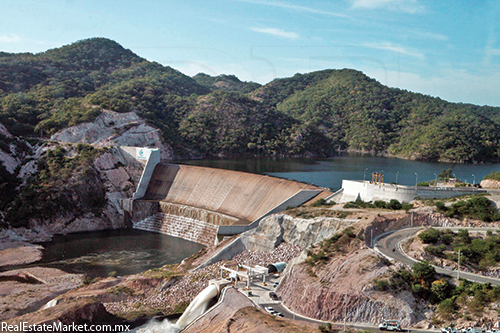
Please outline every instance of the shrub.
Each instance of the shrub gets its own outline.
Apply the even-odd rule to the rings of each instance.
[[[431,228],[427,230],[420,233],[419,233],[417,237],[424,243],[428,244],[431,243],[435,243],[438,241],[441,234],[441,231],[438,230],[433,228]]]
[[[494,171],[490,174],[485,176],[484,179],[488,179],[500,181],[500,172]]]
[[[313,207],[317,207],[327,204],[326,200],[323,198],[316,200],[315,202],[310,205]]]
[[[379,291],[385,291],[389,288],[389,284],[387,280],[381,279],[375,279],[376,287]]]
[[[400,210],[402,208],[402,204],[397,200],[395,199],[391,199],[389,203],[387,204],[387,208],[389,209],[396,210]]]
[[[376,208],[380,208],[382,209],[386,208],[386,202],[384,201],[378,200],[373,203]]]
[[[427,283],[431,281],[436,273],[434,267],[431,266],[428,262],[424,261],[416,263],[412,266],[413,275],[416,279]]]
[[[438,306],[438,313],[443,316],[446,317],[450,316],[451,315],[455,312],[455,305],[451,297],[440,302]]]
[[[436,201],[435,204],[436,207],[439,212],[445,212],[449,209],[444,205],[446,204],[442,201]]]
[[[445,233],[447,234],[442,234],[440,238],[442,242],[446,245],[450,245],[453,242],[454,238],[452,234],[451,234]]]
[[[410,211],[408,210],[413,209],[414,205],[412,204],[407,203],[403,203],[402,205],[402,209],[406,211]]]
[[[446,246],[444,244],[440,244],[442,245],[434,246],[430,245],[426,247],[425,248],[425,252],[430,253],[428,254],[439,256],[443,255],[445,250],[446,250]]]

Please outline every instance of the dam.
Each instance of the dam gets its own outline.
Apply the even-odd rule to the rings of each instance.
[[[217,235],[233,235],[255,228],[261,219],[271,214],[286,210],[287,207],[296,207],[314,199],[325,198],[332,194],[329,190],[308,184],[262,175],[219,169],[161,162],[157,150],[150,149],[145,155],[151,154],[145,164],[143,175],[132,200],[124,204],[133,228],[162,233],[196,242],[208,246],[215,244],[217,240]]]

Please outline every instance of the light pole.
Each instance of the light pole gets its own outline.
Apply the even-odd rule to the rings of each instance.
[[[418,175],[419,174],[415,173],[416,177],[415,190],[417,190],[418,179]]]
[[[437,175],[438,174],[434,173],[435,177],[435,185],[437,188]]]
[[[366,170],[367,172],[368,168],[365,168],[364,173],[363,182],[365,182],[366,174]]]
[[[460,259],[461,251],[459,248],[458,255],[458,268],[457,277],[457,281],[459,281],[460,277]]]
[[[398,178],[399,170],[396,174],[396,187],[398,184]]]
[[[475,176],[476,175],[472,174],[473,178],[473,187],[475,184]]]

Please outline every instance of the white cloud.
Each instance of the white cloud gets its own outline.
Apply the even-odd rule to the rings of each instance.
[[[293,32],[288,32],[278,28],[251,28],[252,31],[262,33],[268,34],[273,36],[283,38],[290,39],[294,40],[299,38],[299,35]]]
[[[21,39],[18,35],[14,34],[3,34],[5,35],[0,35],[0,42],[7,43],[11,43],[20,42],[21,40]]]
[[[388,42],[381,42],[379,43],[369,43],[361,44],[361,46],[373,49],[384,50],[398,53],[403,54],[417,58],[421,59],[425,58],[424,54],[413,49],[408,48]]]
[[[352,8],[357,9],[387,9],[393,11],[397,11],[414,14],[416,13],[420,13],[424,11],[424,6],[418,3],[418,0],[351,0]]]
[[[290,10],[301,13],[306,13],[323,15],[341,17],[350,17],[347,15],[338,13],[314,8],[305,6],[297,5],[276,1],[277,2],[272,1],[260,0],[237,0],[243,2],[260,5],[264,5],[268,6],[277,7]]]

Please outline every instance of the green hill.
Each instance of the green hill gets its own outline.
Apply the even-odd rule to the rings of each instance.
[[[161,130],[165,142],[173,147],[176,154],[186,156],[187,152],[200,156],[332,156],[339,150],[364,152],[422,160],[461,162],[498,161],[500,156],[500,108],[452,103],[424,95],[387,87],[355,70],[326,70],[275,80],[263,86],[250,82],[243,82],[233,75],[211,76],[201,73],[191,78],[167,66],[145,60],[111,40],[100,38],[93,38],[38,54],[18,54],[0,53],[0,120],[14,135],[29,136],[35,134],[47,137],[63,128],[94,119],[103,108],[121,112],[135,111]]]
[[[199,84],[206,86],[215,90],[216,89],[225,91],[245,93],[249,93],[255,90],[261,86],[260,84],[253,82],[243,82],[233,75],[220,75],[215,77],[208,75],[204,73],[199,73],[192,78]]]

